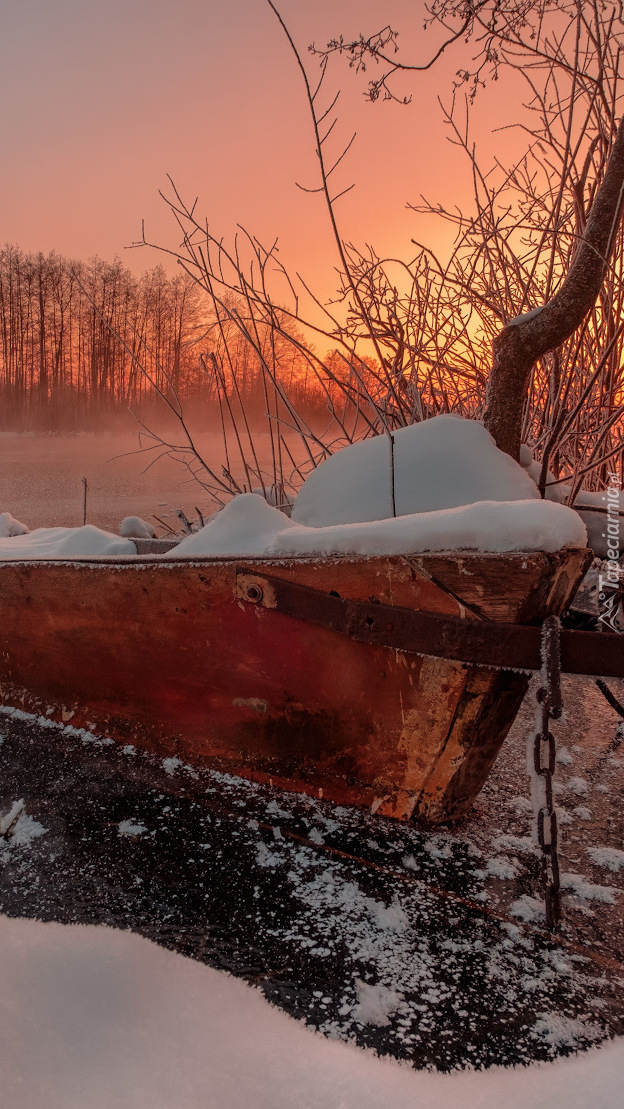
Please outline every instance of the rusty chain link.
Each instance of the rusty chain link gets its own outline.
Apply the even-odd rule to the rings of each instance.
[[[536,813],[538,842],[541,849],[541,874],[545,904],[546,924],[549,929],[556,930],[561,920],[560,879],[558,856],[558,830],[557,817],[553,799],[553,778],[556,762],[556,744],[550,728],[550,720],[559,718],[562,712],[560,638],[560,622],[556,616],[548,616],[542,625],[541,642],[542,668],[542,684],[536,695],[541,709],[541,722],[538,726],[534,737],[533,754],[534,768],[537,780],[541,785],[541,795]]]

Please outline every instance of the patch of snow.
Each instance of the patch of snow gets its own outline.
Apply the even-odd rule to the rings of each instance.
[[[115,742],[112,738],[100,736],[84,729],[78,728],[70,724],[61,723],[44,716],[31,713],[6,705],[0,704],[0,714],[26,723],[35,724],[41,728],[57,730],[68,737],[80,739],[85,744],[92,744],[96,746],[109,746]]]
[[[520,324],[531,320],[537,317],[543,311],[543,306],[539,306],[515,317],[507,323],[507,327],[519,326]]]
[[[532,839],[528,837],[519,837],[512,835],[505,834],[498,837],[494,840],[493,846],[498,850],[502,849],[515,850],[524,853],[534,853],[536,849],[536,845]]]
[[[390,1016],[396,1012],[403,998],[397,991],[382,984],[371,985],[361,980],[356,980],[356,992],[357,1002],[351,1013],[352,1018],[361,1025],[370,1024],[381,1027],[390,1024]]]
[[[575,508],[586,527],[588,535],[588,544],[598,558],[605,559],[609,557],[607,525],[609,521],[606,512],[590,511],[597,508],[605,510],[610,508],[612,518],[617,519],[616,513],[624,515],[624,491],[618,491],[612,488],[601,492],[582,490],[577,493],[574,503]],[[560,503],[566,503],[571,493],[571,486],[564,483],[555,484],[556,478],[551,472],[547,471],[545,494],[546,499]],[[523,445],[521,449],[520,462],[530,478],[537,484],[541,474],[541,464],[533,459],[533,455],[527,446]],[[583,589],[592,579],[592,570],[584,582]],[[582,511],[586,507],[589,511]]]
[[[526,922],[543,922],[545,914],[543,902],[524,893],[520,898],[513,902],[510,907],[510,914],[513,916]]]
[[[598,1041],[602,1038],[602,1033],[599,1027],[588,1022],[550,1013],[538,1015],[531,1034],[537,1039],[558,1047],[576,1047],[579,1043],[588,1039]]]
[[[271,851],[261,839],[256,846],[256,860],[259,866],[272,869],[283,864],[283,857],[275,851]]]
[[[570,891],[577,896],[584,900],[597,901],[609,904],[615,904],[615,897],[620,891],[612,887],[593,884],[587,880],[584,876],[573,873],[563,873],[561,876],[561,888]]]
[[[532,550],[555,551],[564,546],[585,546],[587,533],[577,514],[563,505],[542,501],[531,477],[512,458],[497,449],[491,436],[480,423],[445,415],[393,432],[396,517],[391,516],[388,436],[375,436],[344,448],[312,472],[300,489],[290,519],[253,492],[235,497],[198,532],[188,536],[165,558],[235,555],[282,556],[309,554],[390,554],[436,550],[479,550],[493,552]]]
[[[24,524],[17,520],[8,512],[2,512],[0,515],[0,538],[7,538],[16,537],[28,534],[30,529]]]
[[[533,811],[533,807],[531,802],[526,796],[518,795],[511,799],[510,803],[512,808],[518,813],[527,813]]]
[[[563,766],[567,766],[571,765],[573,761],[573,757],[569,751],[565,746],[562,746],[557,749],[556,758],[557,762]]]
[[[286,818],[290,815],[284,808],[280,807],[277,801],[273,798],[266,807],[266,813],[271,816]]]
[[[588,821],[592,819],[592,812],[587,806],[581,805],[577,805],[572,811],[574,816],[582,820]]]
[[[58,560],[87,557],[136,556],[136,547],[129,539],[125,539],[91,525],[78,528],[58,527],[36,529],[21,537],[18,542],[15,538],[0,538],[0,561],[13,560],[29,561],[33,559]]]
[[[146,825],[136,822],[131,819],[125,819],[118,824],[118,835],[121,837],[131,837],[141,835],[147,830]]]
[[[520,868],[516,860],[509,859],[506,855],[489,858],[486,862],[486,870],[489,875],[505,880],[516,877],[520,873]]]
[[[619,870],[624,870],[624,851],[610,847],[589,847],[587,852],[595,864],[615,872]]]
[[[585,796],[589,790],[589,784],[587,780],[578,776],[576,776],[569,779],[565,784],[565,789],[573,793],[578,796]]]
[[[431,837],[425,841],[424,847],[427,854],[432,858],[436,860],[446,860],[452,857],[452,851],[449,843],[441,840],[435,837]]]
[[[11,845],[17,847],[27,847],[31,844],[33,840],[45,834],[48,830],[44,826],[29,815],[23,814],[19,818],[14,828],[10,841]]]
[[[121,522],[119,532],[120,536],[128,538],[156,538],[157,534],[154,528],[148,522],[137,516],[127,516]]]
[[[183,760],[175,756],[169,757],[162,760],[162,766],[166,773],[171,776],[179,767],[183,766]]]

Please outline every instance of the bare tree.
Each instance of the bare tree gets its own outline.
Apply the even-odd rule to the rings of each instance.
[[[416,64],[398,59],[397,31],[387,26],[371,35],[360,34],[357,39],[335,38],[322,49],[311,48],[325,66],[331,54],[343,54],[358,72],[373,62],[382,72],[369,81],[368,97],[398,99],[392,80],[399,71],[427,70],[442,52],[465,40],[477,49],[468,66],[458,70],[457,86],[467,86],[470,101],[488,77],[497,77],[501,67],[511,67],[523,76],[529,88],[530,107],[542,109],[542,128],[539,138],[555,151],[552,123],[555,118],[567,128],[560,163],[550,165],[553,208],[542,221],[542,231],[549,235],[552,260],[565,211],[566,194],[576,201],[577,229],[575,248],[566,271],[551,266],[546,300],[532,312],[520,311],[494,339],[485,420],[500,448],[519,458],[525,403],[533,369],[543,356],[559,348],[587,320],[600,295],[617,244],[624,189],[624,135],[616,120],[621,111],[619,68],[624,31],[621,4],[586,3],[581,0],[512,0],[503,6],[496,0],[435,0],[425,5],[426,25],[441,27],[446,37],[432,57]],[[574,133],[579,100],[590,106],[580,133]],[[557,278],[557,287],[551,292],[552,277]],[[485,242],[483,248],[490,251],[493,244]]]

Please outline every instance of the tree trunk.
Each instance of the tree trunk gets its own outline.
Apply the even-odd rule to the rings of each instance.
[[[539,358],[560,346],[583,322],[599,296],[621,216],[624,193],[624,117],[620,123],[607,164],[602,182],[596,194],[583,235],[580,239],[570,268],[559,290],[545,306],[511,321],[494,340],[492,369],[488,380],[487,405],[484,422],[500,449],[519,459],[523,413],[532,369]]]

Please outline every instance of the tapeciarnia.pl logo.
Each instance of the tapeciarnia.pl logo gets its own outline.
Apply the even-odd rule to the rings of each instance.
[[[620,585],[622,574],[620,563],[621,550],[620,539],[620,481],[617,474],[610,472],[608,486],[606,492],[607,514],[606,532],[602,534],[607,540],[607,565],[605,574],[600,574],[598,580],[600,608],[598,623],[609,627],[612,631],[621,632],[616,622],[620,600]]]

